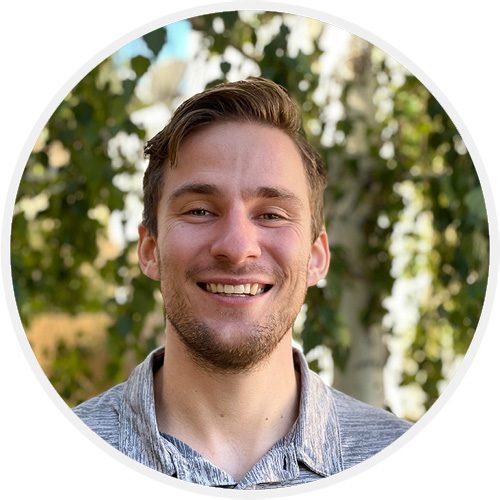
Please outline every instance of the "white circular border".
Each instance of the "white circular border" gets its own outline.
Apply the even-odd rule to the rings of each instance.
[[[497,263],[494,256],[498,255],[498,239],[495,206],[485,170],[476,147],[467,129],[449,101],[431,79],[396,49],[374,35],[349,22],[329,14],[307,8],[263,1],[259,2],[235,2],[206,5],[171,14],[139,28],[122,37],[100,52],[83,66],[57,93],[35,125],[21,154],[11,181],[3,221],[3,250],[2,267],[6,294],[10,315],[24,353],[41,384],[59,407],[77,427],[94,442],[123,462],[152,477],[176,487],[210,495],[232,497],[246,494],[278,497],[326,487],[359,473],[380,461],[403,445],[425,426],[449,399],[460,383],[470,366],[482,339],[491,313],[497,281]],[[10,265],[10,232],[14,203],[20,179],[35,142],[43,128],[61,101],[82,78],[100,62],[128,42],[164,25],[199,15],[232,10],[262,10],[284,12],[312,18],[339,27],[359,36],[380,48],[402,64],[425,85],[438,100],[449,115],[460,133],[472,158],[481,183],[488,213],[490,237],[490,262],[488,287],[480,320],[473,340],[463,362],[439,399],[414,427],[395,443],[373,457],[354,467],[334,476],[307,485],[297,486],[291,489],[267,490],[255,492],[217,490],[187,483],[169,478],[129,459],[101,440],[75,416],[52,386],[41,369],[31,349],[20,321],[13,292]]]

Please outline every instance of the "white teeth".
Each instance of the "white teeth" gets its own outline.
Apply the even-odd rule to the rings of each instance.
[[[249,284],[251,283],[235,285],[216,283],[206,283],[206,290],[212,293],[219,293],[241,295],[245,294],[248,295],[255,295],[260,294],[264,292],[264,287],[262,287],[257,283]]]

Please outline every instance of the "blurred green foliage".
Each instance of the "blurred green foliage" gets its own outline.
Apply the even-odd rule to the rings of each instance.
[[[250,13],[225,12],[190,19],[193,30],[201,35],[199,57],[219,64],[221,77],[206,86],[244,74],[244,64],[235,65],[228,49],[238,52],[242,60],[258,68],[255,72],[285,86],[302,107],[304,132],[321,153],[329,169],[330,183],[326,191],[327,225],[331,234],[332,266],[324,286],[311,289],[307,299],[307,318],[300,338],[306,353],[320,344],[331,349],[337,370],[346,369],[350,359],[351,333],[341,303],[343,295],[355,282],[362,285],[366,298],[357,315],[367,333],[390,337],[395,332],[382,321],[388,310],[383,302],[391,295],[396,277],[429,273],[430,279],[425,298],[419,302],[420,318],[409,334],[402,384],[420,386],[425,392],[425,407],[429,408],[439,395],[440,384],[447,376],[442,356],[448,352],[448,365],[466,353],[479,318],[486,289],[489,258],[488,224],[480,185],[472,162],[453,123],[439,103],[418,80],[376,48],[358,39],[346,64],[350,72],[320,74],[322,24],[311,20],[308,51],[294,48],[290,41],[293,28],[290,16],[274,12]],[[146,131],[130,119],[131,113],[146,106],[135,92],[141,77],[150,69],[167,40],[165,28],[143,36],[151,55],[130,58],[125,77],[110,57],[88,74],[58,106],[30,157],[19,187],[12,230],[12,271],[16,297],[22,320],[27,330],[38,313],[105,311],[114,319],[106,337],[107,366],[104,376],[93,380],[92,390],[82,391],[93,378],[89,352],[83,349],[76,353],[61,346],[49,376],[59,393],[72,405],[124,379],[132,366],[157,344],[163,322],[151,320],[163,314],[155,283],[140,275],[134,254],[136,241],[125,238],[123,248],[105,258],[110,216],[120,212],[123,227],[128,223],[123,212],[127,192],[116,179],[139,172],[138,161],[119,148],[110,158],[110,143],[120,132],[144,140]],[[415,220],[427,221],[427,231],[405,233],[406,260],[397,272],[392,247],[396,226],[406,217],[411,204]],[[365,237],[349,246],[343,224],[350,224]],[[328,110],[336,106],[341,112],[333,131]],[[373,108],[363,112],[356,101],[361,95]],[[357,213],[356,219],[341,219],[341,213]]]

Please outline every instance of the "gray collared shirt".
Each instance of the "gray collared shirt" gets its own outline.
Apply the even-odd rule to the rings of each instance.
[[[301,375],[300,409],[298,419],[285,437],[276,442],[238,483],[228,473],[211,463],[187,445],[174,437],[161,434],[157,429],[153,387],[153,375],[163,362],[163,347],[151,353],[132,373],[127,381],[74,408],[74,412],[98,435],[127,456],[162,473],[187,481],[208,486],[242,489],[257,489],[290,486],[316,480],[335,474],[372,456],[390,444],[410,427],[409,423],[383,410],[375,408],[354,399],[326,385],[317,374],[310,370],[302,353],[294,348],[294,362]]]

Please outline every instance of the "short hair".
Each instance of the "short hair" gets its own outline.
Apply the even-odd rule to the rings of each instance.
[[[189,136],[200,129],[217,123],[232,122],[247,122],[268,125],[282,130],[293,140],[301,156],[309,186],[309,199],[312,216],[312,237],[313,241],[319,236],[324,224],[324,204],[323,199],[327,181],[326,169],[319,154],[301,133],[301,115],[297,104],[289,95],[285,88],[268,79],[252,77],[241,81],[220,84],[195,95],[185,101],[177,108],[168,124],[145,144],[144,153],[149,162],[143,181],[144,207],[142,224],[152,236],[157,237],[157,209],[164,183],[166,169],[175,168],[177,155],[182,142]]]

